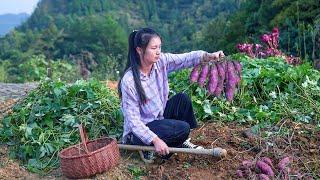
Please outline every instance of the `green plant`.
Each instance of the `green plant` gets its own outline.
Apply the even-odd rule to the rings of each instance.
[[[22,101],[13,107],[13,112],[2,120],[0,127],[0,141],[8,144],[10,149],[11,156],[20,160],[29,170],[43,174],[59,166],[57,154],[60,150],[74,144],[78,143],[80,139],[77,127],[82,122],[86,128],[90,138],[96,138],[103,135],[118,138],[122,135],[122,118],[119,107],[120,102],[115,92],[107,88],[98,81],[78,81],[73,84],[67,84],[60,81],[55,81],[47,79],[41,81],[38,88],[34,90]]]
[[[139,167],[137,167],[133,165],[129,165],[128,168],[129,172],[134,176],[134,179],[140,179],[140,177],[146,175],[146,172],[142,169]]]
[[[18,66],[18,68],[20,75],[19,77],[22,82],[38,81],[47,76],[47,69],[51,67],[52,74],[52,78],[55,79],[62,79],[60,80],[71,82],[69,81],[74,81],[79,77],[79,73],[77,69],[78,68],[74,68],[75,65],[73,65],[63,60],[58,60],[54,61],[46,59],[44,55],[39,55],[37,56],[33,56]]]
[[[7,70],[11,63],[8,61],[4,61],[0,60],[0,82],[6,82],[8,77],[8,74]]]
[[[188,77],[190,70],[184,70],[170,75],[170,82],[171,94],[183,91],[190,95],[193,103],[197,118],[203,121],[211,120],[220,121],[236,121],[242,123],[256,124],[263,123],[275,123],[284,118],[288,118],[300,122],[320,124],[319,120],[320,108],[319,110],[320,95],[320,75],[319,71],[314,70],[309,63],[305,63],[299,66],[295,67],[284,62],[283,58],[271,57],[264,59],[253,59],[243,55],[235,54],[231,59],[239,60],[243,66],[242,78],[234,100],[232,103],[227,102],[225,98],[219,99],[209,95],[207,90],[196,86],[190,83]]]

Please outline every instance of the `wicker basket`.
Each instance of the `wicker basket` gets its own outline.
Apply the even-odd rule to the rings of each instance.
[[[95,174],[104,172],[112,168],[118,164],[120,157],[119,149],[116,140],[111,138],[106,137],[93,140],[88,142],[88,138],[84,129],[80,124],[79,129],[82,143],[72,146],[62,150],[59,154],[60,160],[60,165],[62,173],[67,177],[72,178],[83,178],[91,176]]]

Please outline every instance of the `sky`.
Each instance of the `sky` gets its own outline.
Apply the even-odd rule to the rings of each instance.
[[[31,14],[34,9],[36,6],[39,0],[0,0],[0,14],[12,13],[15,14],[26,12],[25,13]]]

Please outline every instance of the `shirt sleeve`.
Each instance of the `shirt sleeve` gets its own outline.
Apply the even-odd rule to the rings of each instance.
[[[153,138],[157,136],[157,135],[148,128],[141,120],[140,116],[139,103],[139,99],[136,91],[134,87],[130,87],[123,82],[122,84],[121,82],[122,102],[122,109],[124,117],[124,119],[127,123],[130,130],[131,129],[132,133],[137,137],[143,142],[148,145],[152,142]]]
[[[170,72],[186,68],[189,68],[194,66],[200,63],[200,61],[204,53],[207,53],[204,51],[201,50],[197,51],[192,51],[188,53],[179,54],[163,53],[161,58],[166,66],[167,72],[170,73]]]

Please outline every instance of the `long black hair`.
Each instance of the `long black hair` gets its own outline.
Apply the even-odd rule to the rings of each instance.
[[[133,31],[129,36],[128,41],[129,48],[128,51],[128,58],[126,67],[124,72],[118,84],[118,91],[120,99],[121,97],[121,81],[124,75],[130,67],[132,72],[134,80],[136,90],[139,96],[140,100],[143,104],[146,103],[146,97],[145,92],[142,86],[140,78],[140,73],[139,69],[141,65],[141,60],[139,55],[136,50],[137,47],[140,47],[143,51],[143,55],[145,51],[145,50],[151,39],[151,38],[155,37],[159,37],[161,40],[161,37],[157,32],[150,28],[141,28],[143,29]]]

